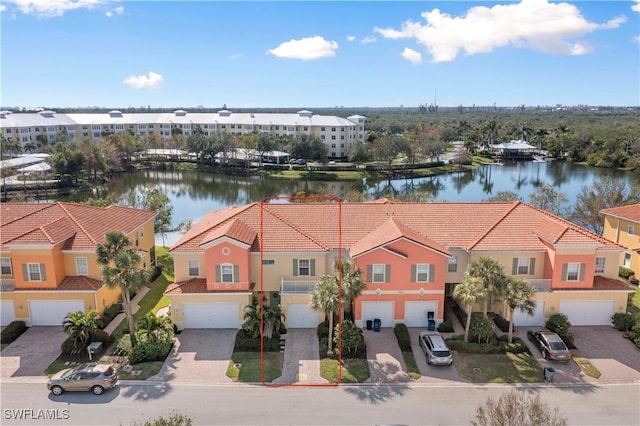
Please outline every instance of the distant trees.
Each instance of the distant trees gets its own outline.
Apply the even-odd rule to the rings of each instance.
[[[544,184],[537,187],[536,188],[535,192],[530,195],[530,203],[536,207],[550,212],[556,215],[563,216],[566,214],[566,204],[568,201],[567,195],[563,192],[558,191],[552,186],[548,184]]]

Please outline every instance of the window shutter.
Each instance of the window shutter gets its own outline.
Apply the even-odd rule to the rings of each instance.
[[[562,276],[561,281],[567,281],[567,278],[568,264],[564,263],[562,267]]]
[[[579,280],[582,281],[584,280],[585,276],[586,265],[585,263],[581,263],[580,266]]]
[[[428,282],[434,282],[435,274],[435,264],[430,264],[429,267],[429,277]]]
[[[530,258],[529,269],[529,275],[534,275],[535,273],[535,258]]]
[[[41,279],[42,281],[46,281],[46,276],[45,265],[43,264],[38,265],[40,266]]]
[[[310,276],[315,276],[315,259],[310,259],[309,264],[310,262]]]
[[[216,265],[215,268],[216,282],[218,283],[222,281],[221,278],[221,269],[220,265]]]
[[[239,282],[239,265],[233,265],[234,281],[235,283]]]
[[[298,276],[298,259],[293,259],[293,276]]]
[[[512,265],[512,275],[517,275],[518,269],[518,258],[513,258]]]
[[[417,265],[413,264],[411,266],[411,282],[416,282],[416,266]]]
[[[367,280],[370,282],[374,281],[373,280],[373,270],[372,265],[367,265]]]
[[[391,266],[392,265],[389,264],[385,265],[385,278],[384,282],[390,282],[390,278]]]
[[[28,271],[27,264],[22,264],[22,268],[23,276],[24,281],[27,282],[29,281],[29,276]]]

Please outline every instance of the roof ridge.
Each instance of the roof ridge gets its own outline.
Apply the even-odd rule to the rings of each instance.
[[[55,203],[37,204],[35,205],[40,205],[43,207],[40,209],[38,209],[30,212],[22,216],[16,217],[15,219],[8,221],[10,222],[3,223],[3,227],[17,221],[33,215],[53,206],[57,204],[57,202]],[[32,204],[30,203],[23,203],[26,204]]]
[[[64,217],[59,217],[57,219],[47,223],[39,226],[37,229],[41,230],[41,231],[46,237],[52,245],[55,242],[48,232],[45,229],[47,226],[56,224],[58,222],[65,219]]]
[[[72,222],[76,224],[89,239],[94,245],[97,245],[97,241],[93,237],[79,222],[65,207],[63,202],[57,202],[62,210],[65,212]],[[84,207],[92,207],[90,206],[81,206]]]
[[[268,210],[270,214],[271,214],[283,223],[284,223],[304,236],[319,246],[326,250],[330,249],[324,244],[318,241],[304,232],[296,226],[293,225],[288,221],[282,218],[281,216],[270,210]]]
[[[527,205],[521,201],[514,201],[512,206],[501,216],[483,233],[471,244],[469,245],[468,249],[471,249],[482,241],[488,234],[491,231],[500,223],[517,207],[522,204]]]

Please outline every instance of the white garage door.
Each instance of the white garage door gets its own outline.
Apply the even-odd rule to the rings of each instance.
[[[519,309],[516,309],[513,314],[514,317],[513,320],[514,327],[521,326],[544,326],[544,313],[545,301],[536,301],[536,307],[534,312],[532,316],[525,313]]]
[[[80,311],[85,312],[84,303],[82,300],[67,300],[63,301],[29,301],[29,307],[32,326],[61,326],[68,313]]]
[[[382,327],[392,327],[394,324],[394,302],[362,302],[362,316],[363,326],[369,320],[380,319]]]
[[[15,313],[14,304],[12,300],[2,300],[0,303],[0,325],[5,326],[15,320]]]
[[[560,301],[560,312],[567,316],[572,325],[610,325],[614,311],[615,301]]]
[[[434,312],[434,320],[437,310],[437,301],[409,301],[405,303],[405,325],[408,327],[428,327],[428,312]]]
[[[240,328],[238,303],[195,303],[193,304],[183,304],[183,316],[184,326],[186,329],[209,328],[223,328],[236,329]]]
[[[318,312],[314,311],[308,304],[288,304],[286,316],[288,328],[316,328],[319,323],[319,319]]]

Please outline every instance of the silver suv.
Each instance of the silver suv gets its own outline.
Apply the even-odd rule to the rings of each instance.
[[[74,368],[61,371],[53,375],[49,380],[46,387],[55,395],[59,395],[66,391],[90,391],[96,395],[102,394],[105,389],[110,389],[114,387],[118,381],[118,377],[112,366],[107,364],[101,364],[90,363],[86,364],[82,364]]]
[[[427,364],[440,365],[451,365],[453,362],[453,358],[450,351],[441,335],[432,331],[422,331],[419,335],[419,343],[426,356]]]

